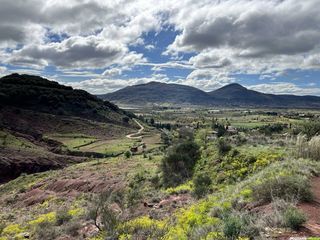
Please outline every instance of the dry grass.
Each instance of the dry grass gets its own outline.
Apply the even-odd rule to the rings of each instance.
[[[307,137],[304,135],[298,135],[296,145],[297,149],[296,149],[298,157],[307,158],[309,158],[315,160],[320,160],[320,136],[317,135],[313,137],[308,141]]]

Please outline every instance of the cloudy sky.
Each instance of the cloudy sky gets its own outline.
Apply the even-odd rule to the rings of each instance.
[[[255,90],[274,93],[291,93],[301,95],[311,94],[320,95],[320,23],[319,0],[158,0],[0,0],[0,76],[14,72],[36,74],[94,93],[104,93],[113,91],[125,86],[152,81],[172,82],[190,85],[209,91],[233,82],[237,82]]]

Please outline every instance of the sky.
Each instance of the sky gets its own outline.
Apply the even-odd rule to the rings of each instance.
[[[39,75],[79,89],[84,89],[96,95],[115,91],[126,86],[156,81],[189,85],[207,91],[211,91],[227,84],[236,82],[254,90],[275,94],[320,95],[320,21],[319,0],[157,0],[4,0],[0,0],[0,77],[15,72]]]

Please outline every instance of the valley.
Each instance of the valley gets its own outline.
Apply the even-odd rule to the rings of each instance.
[[[76,0],[1,0],[0,15],[0,240],[320,240],[320,0],[295,1],[291,0],[136,0],[132,1]]]
[[[27,98],[31,103],[22,105],[1,102],[0,159],[1,168],[0,201],[0,239],[53,239],[66,240],[85,239],[92,240],[115,239],[285,239],[292,237],[307,237],[314,239],[320,238],[319,176],[320,172],[319,151],[320,115],[318,110],[308,109],[207,107],[139,106],[124,110],[90,95],[82,98],[82,105],[75,109],[71,100],[63,101],[63,113],[47,111],[55,103],[39,102],[37,97],[19,93],[19,98]],[[29,86],[29,91],[55,92],[56,85],[41,79],[41,84],[46,83],[45,91],[32,76],[14,76],[15,84],[9,87],[19,89],[20,79]],[[68,96],[77,94],[77,90],[69,89]],[[83,115],[83,111],[94,114]],[[52,96],[59,96],[59,91]]]

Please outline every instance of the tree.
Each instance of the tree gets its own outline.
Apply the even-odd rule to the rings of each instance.
[[[90,209],[89,208],[88,217],[93,220],[95,225],[100,231],[104,231],[113,239],[117,239],[118,234],[117,229],[120,219],[122,212],[118,212],[112,207],[114,202],[119,206],[123,206],[123,201],[122,203],[124,197],[122,192],[112,192],[108,191],[95,198]]]
[[[178,185],[184,181],[192,176],[194,168],[198,159],[200,158],[200,154],[199,147],[195,142],[188,140],[178,144],[172,147],[168,150],[167,156],[163,158],[161,165],[163,176],[163,181],[165,186],[174,186]]]
[[[126,116],[122,118],[123,122],[127,124],[129,123],[130,118]]]
[[[193,194],[198,198],[200,198],[204,196],[208,193],[210,189],[210,185],[212,184],[211,178],[207,175],[203,173],[204,174],[199,174],[195,176],[193,180],[194,188]]]

